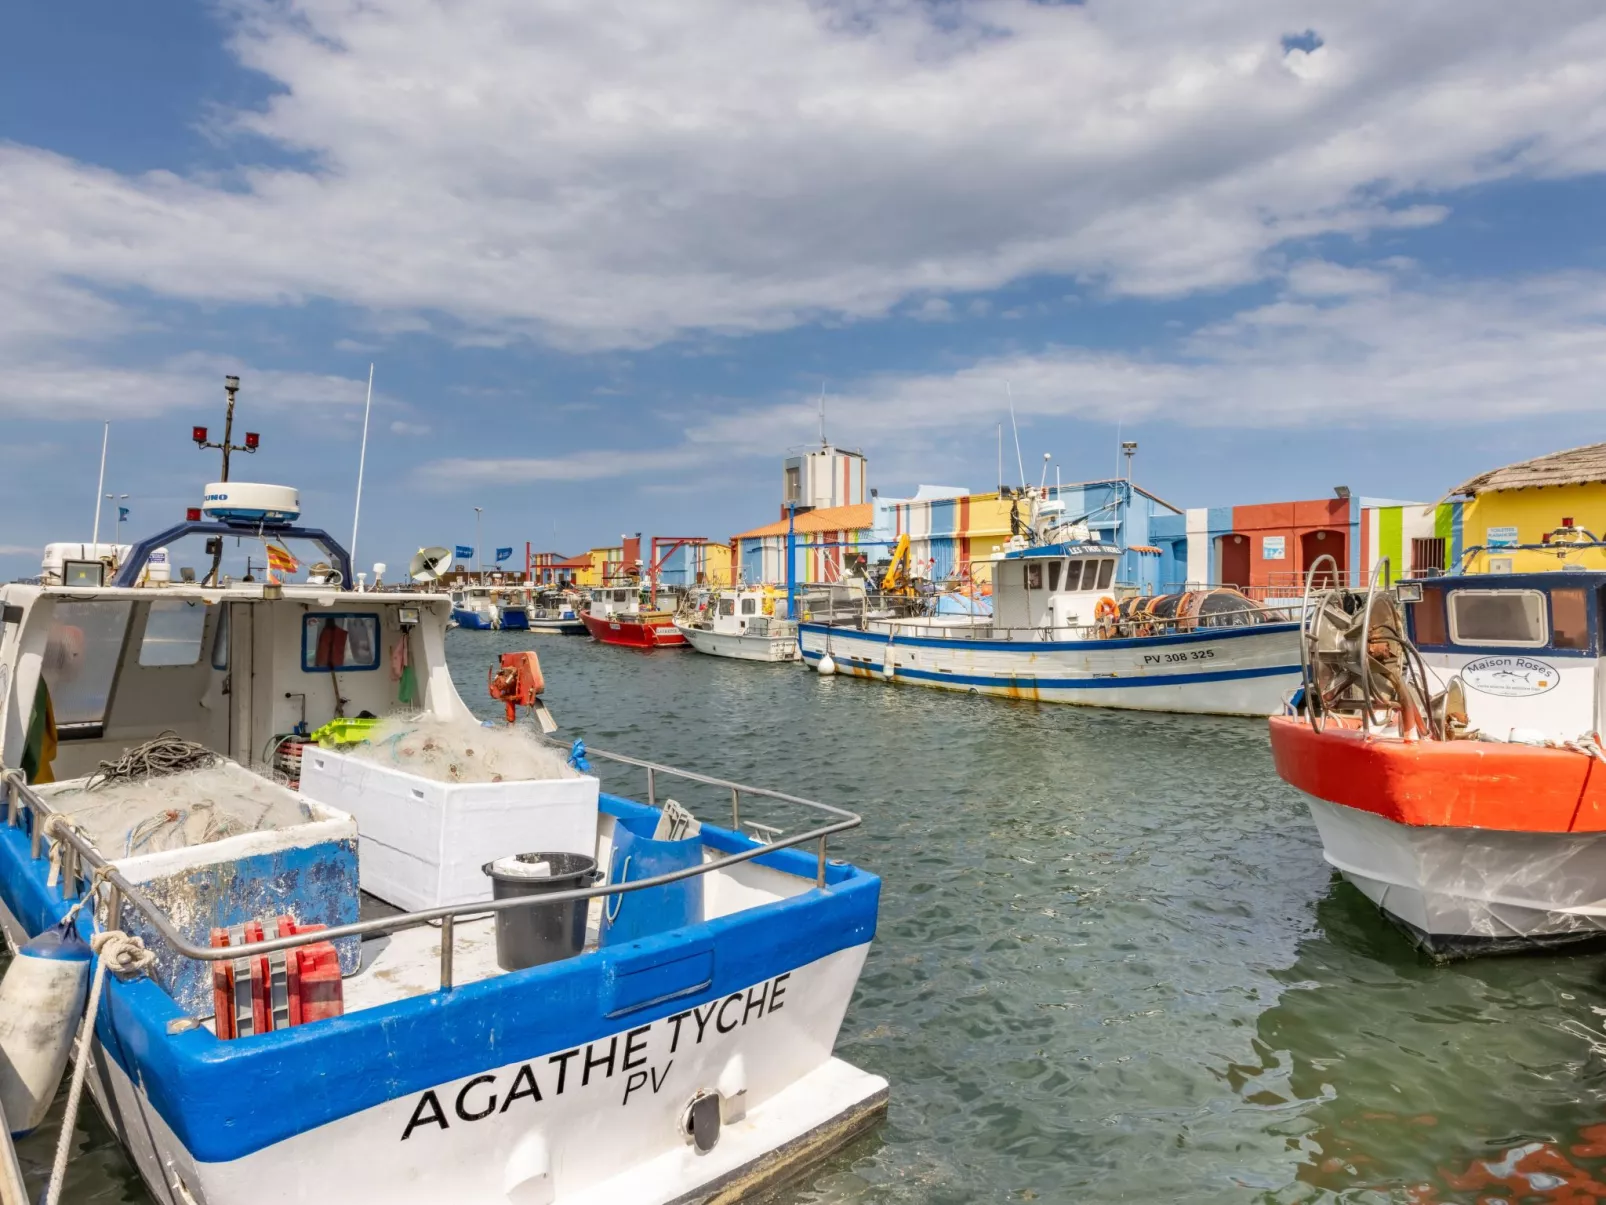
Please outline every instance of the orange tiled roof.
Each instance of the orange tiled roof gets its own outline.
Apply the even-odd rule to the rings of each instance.
[[[874,521],[872,504],[866,503],[835,507],[820,508],[798,514],[795,519],[795,532],[808,534],[865,529],[871,527]],[[785,536],[789,526],[788,520],[784,518],[773,523],[735,535],[732,539],[749,539],[770,536]]]

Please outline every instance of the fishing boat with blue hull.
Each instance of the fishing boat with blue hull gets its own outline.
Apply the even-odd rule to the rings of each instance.
[[[471,585],[452,590],[452,620],[458,627],[473,630],[528,630],[530,626],[528,607],[516,590],[506,587]]]
[[[1035,544],[1020,540],[992,560],[993,613],[910,615],[867,594],[858,615],[837,607],[825,620],[798,624],[803,660],[817,671],[1022,699],[1152,711],[1257,716],[1275,714],[1300,681],[1298,623],[1285,611],[1260,605],[1236,590],[1217,587],[1149,597],[1114,588],[1120,548],[1093,539],[1085,529],[1062,531],[1058,540]]]
[[[350,592],[324,584],[136,585],[147,550],[199,534],[260,538],[261,527],[201,520],[135,546],[110,585],[0,587],[0,921],[15,944],[65,924],[100,950],[89,1000],[88,1090],[158,1202],[233,1205],[267,1199],[592,1205],[731,1200],[798,1170],[884,1113],[887,1083],[831,1056],[875,929],[880,880],[828,856],[827,839],[860,823],[841,808],[579,745],[516,781],[461,772],[477,751],[455,746],[448,774],[431,779],[407,757],[441,750],[460,727],[476,747],[499,739],[542,750],[529,723],[493,732],[475,723],[445,664],[446,596]],[[489,689],[508,709],[541,708],[542,677],[533,653],[502,653]],[[712,788],[729,811],[729,826],[699,821],[662,795],[673,783],[683,799]],[[0,1082],[7,1118],[46,1108],[57,1087]],[[269,533],[275,541],[313,540],[348,582],[349,558],[328,535],[286,521]],[[591,762],[645,775],[645,803],[600,790]],[[767,845],[743,825],[779,807],[813,818]],[[422,727],[426,737],[382,740],[360,713]],[[0,1028],[0,1055],[18,1067],[28,1063],[18,1030]],[[204,801],[184,804],[184,782],[210,773]],[[360,743],[330,749],[309,742],[310,727]],[[69,1036],[85,1006],[83,992],[55,1029]]]

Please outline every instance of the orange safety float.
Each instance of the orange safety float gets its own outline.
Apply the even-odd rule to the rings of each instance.
[[[1100,598],[1095,605],[1094,616],[1097,626],[1096,635],[1102,639],[1112,639],[1118,634],[1119,606],[1113,597],[1107,595]]]
[[[491,697],[505,704],[508,724],[516,723],[518,706],[542,708],[541,696],[544,691],[544,679],[537,654],[533,651],[502,652],[497,666],[493,666],[489,672],[488,690]]]

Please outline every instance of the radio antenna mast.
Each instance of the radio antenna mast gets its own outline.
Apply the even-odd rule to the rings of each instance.
[[[1021,452],[1018,429],[1010,382],[1006,381],[1006,391],[1009,397],[1009,407],[1018,465],[1021,487],[1024,491],[1027,483],[1024,472],[1024,464]]]
[[[825,382],[822,378],[818,404],[819,414],[820,440],[822,449],[829,446],[826,439],[824,398],[825,394]]]

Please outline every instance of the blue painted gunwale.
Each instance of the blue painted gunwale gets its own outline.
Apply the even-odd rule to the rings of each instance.
[[[1142,676],[1091,676],[1075,678],[1047,678],[1035,675],[1008,674],[971,675],[913,668],[900,665],[894,667],[895,678],[972,686],[1014,686],[1024,677],[1031,677],[1032,685],[1038,688],[1063,689],[1098,689],[1184,685],[1286,675],[1299,676],[1301,667],[1296,663],[1288,666],[1259,667],[1239,670]],[[861,668],[879,675],[886,671],[883,663],[869,662],[840,672],[853,673]],[[806,661],[818,661],[824,654],[806,651],[802,654]]]
[[[559,1052],[694,1008],[874,938],[880,887],[879,877],[845,864],[829,863],[826,889],[578,957],[276,1033],[222,1043],[204,1028],[169,1036],[165,1025],[184,1014],[164,990],[147,978],[125,983],[110,977],[96,1028],[97,1037],[197,1161],[226,1162],[362,1110],[480,1072]],[[27,828],[0,824],[0,898],[32,936],[59,922],[69,906],[58,889],[47,885],[48,861],[32,859]],[[713,973],[708,988],[607,1017],[609,994],[620,977],[702,952],[712,952]],[[756,863],[813,881],[815,854],[784,848],[757,857]],[[703,843],[723,853],[753,848],[750,837],[704,825]],[[655,814],[652,808],[603,793],[600,809],[616,817]],[[87,940],[88,917],[77,922]]]
[[[1181,644],[1234,639],[1257,635],[1299,632],[1299,622],[1290,621],[1243,627],[1213,628],[1164,636],[1066,641],[1027,641],[924,637],[868,632],[859,629],[805,622],[799,624],[799,633],[810,632],[845,639],[860,639],[883,645],[890,641],[896,646],[911,647],[952,648],[962,646],[1015,652],[1084,651],[1148,647],[1170,647]]]
[[[461,628],[472,630],[492,630],[489,620],[477,612],[460,608],[452,608],[451,617]]]

